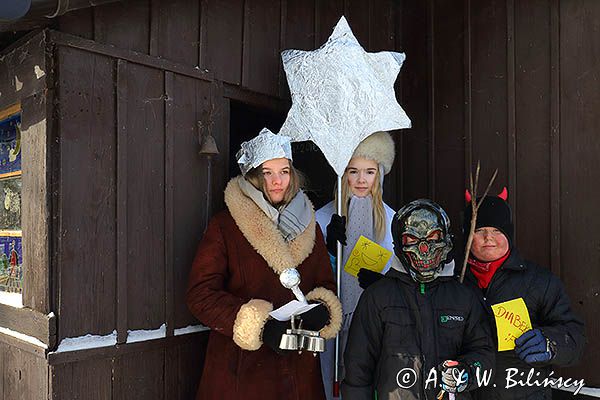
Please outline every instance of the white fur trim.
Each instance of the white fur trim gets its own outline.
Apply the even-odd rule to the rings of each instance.
[[[328,310],[330,319],[329,324],[322,328],[320,332],[321,337],[328,339],[334,338],[340,329],[342,322],[342,306],[337,296],[332,291],[322,287],[318,287],[310,291],[306,296],[307,301],[318,301],[324,304]]]
[[[241,306],[237,314],[233,328],[233,340],[241,349],[253,351],[259,349],[262,344],[262,331],[271,311],[273,310],[273,305],[265,300],[257,299],[253,299]]]
[[[363,140],[358,146],[354,152],[353,157],[361,157],[376,161],[383,166],[384,174],[388,174],[390,172],[395,156],[395,145],[393,140],[389,133],[385,132],[375,132]]]

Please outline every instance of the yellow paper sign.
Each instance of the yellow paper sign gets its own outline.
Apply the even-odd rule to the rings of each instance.
[[[492,305],[496,323],[498,342],[498,351],[503,351],[515,349],[515,339],[519,337],[525,332],[532,329],[530,318],[525,302],[522,298],[518,298],[508,301]]]
[[[384,248],[372,241],[361,235],[348,258],[344,268],[345,271],[354,276],[357,276],[359,269],[362,268],[368,269],[380,273],[386,265],[392,254],[392,252]]]

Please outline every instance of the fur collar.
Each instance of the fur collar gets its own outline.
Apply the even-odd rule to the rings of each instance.
[[[238,180],[243,178],[239,176],[229,182],[224,193],[225,203],[236,224],[246,239],[258,253],[277,274],[288,268],[294,268],[301,264],[312,252],[315,240],[315,223],[313,206],[307,198],[313,214],[311,221],[305,230],[293,240],[286,243],[282,235],[275,225],[259,207],[255,204],[253,200],[244,195],[239,186]]]

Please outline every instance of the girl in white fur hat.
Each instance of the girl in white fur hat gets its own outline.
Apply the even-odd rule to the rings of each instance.
[[[391,222],[395,212],[382,199],[383,176],[390,172],[394,160],[395,152],[394,141],[387,132],[376,132],[362,141],[356,149],[342,177],[342,205],[341,216],[336,214],[336,198],[315,212],[316,219],[323,233],[333,265],[335,265],[336,245],[338,239],[343,245],[343,259],[341,265],[345,265],[347,259],[359,238],[362,235],[393,252],[391,229]],[[367,269],[360,269],[358,279],[342,269],[341,278],[341,298],[343,313],[343,320],[340,334],[340,354],[343,354],[352,316],[363,289],[383,276]],[[334,360],[334,345],[332,340],[326,347],[326,352],[321,354],[321,365],[327,398],[332,399],[332,391]],[[339,381],[343,379],[343,364],[340,356]],[[390,266],[389,261],[382,272],[386,273]]]

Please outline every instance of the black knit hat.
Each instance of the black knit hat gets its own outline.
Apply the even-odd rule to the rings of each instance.
[[[483,202],[479,208],[477,215],[476,228],[487,227],[493,227],[501,230],[508,240],[511,247],[513,243],[514,228],[512,218],[512,212],[508,203],[501,197],[488,195],[484,198]],[[464,218],[464,230],[465,236],[468,232],[470,227],[472,212],[472,206],[470,201],[465,209]]]

